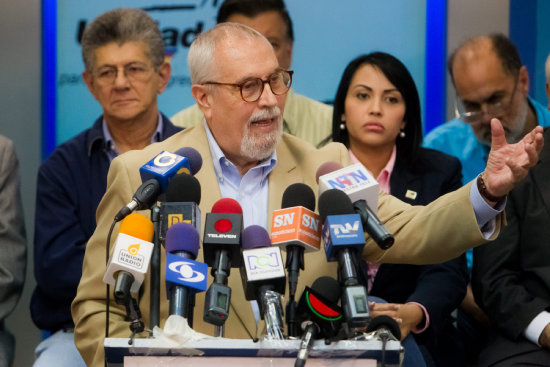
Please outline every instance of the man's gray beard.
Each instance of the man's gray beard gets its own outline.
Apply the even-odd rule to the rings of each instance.
[[[511,118],[512,124],[506,124],[509,126],[514,126],[514,130],[510,130],[505,128],[505,133],[506,139],[508,144],[512,144],[516,143],[523,138],[523,134],[527,120],[528,113],[529,109],[529,105],[526,99],[520,103],[522,104],[516,114]],[[490,124],[481,132],[482,136],[477,139],[485,145],[491,147],[491,137],[492,137]],[[504,122],[508,122],[505,119]],[[503,123],[503,120],[500,122]]]
[[[261,161],[269,157],[273,152],[281,139],[283,130],[282,123],[282,117],[279,108],[276,106],[272,108],[266,108],[257,112],[252,115],[244,129],[244,134],[241,143],[241,155],[251,160]],[[253,121],[272,118],[277,117],[277,128],[270,133],[259,136],[252,136],[250,127]]]

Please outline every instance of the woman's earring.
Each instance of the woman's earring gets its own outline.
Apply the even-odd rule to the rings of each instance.
[[[343,121],[340,125],[340,130],[345,130],[346,128],[345,122],[344,124]]]
[[[405,138],[406,134],[403,129],[401,129],[399,135],[401,138]]]

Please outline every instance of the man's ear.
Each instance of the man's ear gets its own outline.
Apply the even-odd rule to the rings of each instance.
[[[82,74],[83,79],[89,90],[96,100],[97,100],[97,96],[96,96],[94,80],[92,75],[86,71],[83,71]]]
[[[520,71],[519,69],[518,84],[520,85],[520,89],[525,96],[527,96],[529,92],[529,75],[526,66],[521,66]]]
[[[193,84],[191,90],[192,95],[202,112],[208,121],[211,114],[212,104],[211,92],[210,88],[206,85],[197,84]]]
[[[159,83],[157,93],[160,94],[165,90],[168,84],[171,74],[171,64],[167,62],[164,62],[159,68],[157,72],[159,76]]]

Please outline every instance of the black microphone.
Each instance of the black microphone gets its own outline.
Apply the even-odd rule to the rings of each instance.
[[[120,209],[118,213],[115,215],[114,220],[116,222],[120,221],[135,210],[143,210],[148,209],[156,202],[157,198],[160,193],[160,185],[158,181],[154,179],[149,179],[142,183],[136,191],[133,196],[131,201],[127,205]]]
[[[240,270],[242,281],[246,299],[251,301],[254,300],[258,301],[261,318],[265,321],[267,330],[266,338],[274,340],[284,340],[283,332],[284,328],[283,321],[283,312],[280,297],[280,295],[285,293],[286,283],[286,279],[281,255],[279,247],[271,246],[271,241],[268,233],[263,227],[256,225],[252,225],[244,229],[242,238],[243,258],[243,266]]]
[[[321,194],[319,201],[319,210],[321,219],[324,223],[323,230],[323,238],[327,261],[338,261],[339,267],[339,279],[343,289],[342,298],[342,305],[348,326],[352,328],[364,327],[370,318],[370,313],[368,305],[367,291],[365,287],[359,283],[357,273],[360,258],[365,244],[364,235],[359,215],[355,213],[353,206],[349,198],[342,190],[330,189]]]
[[[388,340],[399,341],[401,338],[401,333],[400,328],[396,321],[392,317],[385,315],[380,315],[371,319],[367,327],[366,331],[374,336],[382,342],[382,346],[381,365],[383,367],[385,366],[385,360],[386,344]]]
[[[159,237],[162,243],[165,239],[167,231],[173,224],[183,222],[191,223],[199,232],[201,228],[199,204],[201,200],[201,189],[200,182],[192,175],[182,173],[174,176],[169,183],[165,195],[165,201],[161,202],[160,209],[160,220]]]
[[[340,294],[340,287],[337,281],[330,277],[320,277],[313,283],[311,288],[306,287],[300,299],[298,310],[300,317],[303,321],[301,325],[303,332],[299,350],[295,364],[295,367],[299,367],[304,366],[315,339],[324,338],[331,338],[337,335],[343,318],[342,310],[337,304]]]
[[[199,234],[193,225],[186,223],[176,223],[167,230],[165,245],[167,254],[166,269],[166,288],[169,301],[169,314],[181,316],[189,320],[193,310],[192,296],[197,292],[204,291],[206,288],[207,265],[195,261],[200,245],[200,241]]]
[[[231,288],[227,285],[231,267],[240,267],[242,261],[241,252],[241,234],[243,225],[242,208],[236,200],[228,198],[224,198],[217,201],[212,208],[212,212],[206,214],[205,226],[203,240],[203,249],[204,261],[212,268],[211,274],[215,279],[206,292],[203,320],[217,326],[217,336],[223,336],[223,326],[228,316],[231,297]]]
[[[195,175],[201,169],[203,161],[201,156],[199,152],[195,149],[191,147],[185,147],[177,150],[175,153],[177,155],[188,158],[189,162],[190,170],[190,175]]]

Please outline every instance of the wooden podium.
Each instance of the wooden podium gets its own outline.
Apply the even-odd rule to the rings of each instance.
[[[222,367],[237,366],[241,367],[250,366],[274,366],[279,367],[294,366],[295,359],[300,345],[300,340],[285,340],[281,341],[267,340],[255,342],[248,339],[238,339],[216,338],[199,340],[187,343],[184,348],[169,348],[159,347],[157,343],[151,339],[134,339],[134,345],[129,345],[127,338],[106,338],[104,344],[107,367],[183,366],[189,367],[202,366],[213,366]],[[341,341],[325,345],[324,341],[315,341],[307,362],[307,367],[322,366],[332,367],[339,366],[379,366],[382,358],[382,343],[378,341]],[[390,341],[386,343],[385,362],[388,367],[400,367],[403,355],[403,349],[399,341]]]

